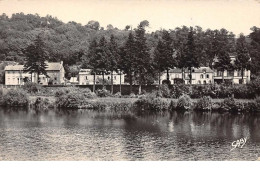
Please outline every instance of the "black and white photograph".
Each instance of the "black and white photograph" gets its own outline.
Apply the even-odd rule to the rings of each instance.
[[[136,162],[143,161],[148,163],[152,161],[183,162],[225,161],[232,162],[252,162],[260,163],[260,0],[255,0],[0,0],[0,162],[18,161],[49,162],[67,161],[98,162]]]

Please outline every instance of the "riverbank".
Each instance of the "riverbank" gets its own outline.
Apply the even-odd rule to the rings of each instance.
[[[81,101],[80,103],[72,104],[69,102],[77,102],[73,99],[66,100],[66,105],[59,105],[58,97],[50,96],[29,96],[30,107],[39,107],[44,109],[51,108],[67,108],[80,109],[101,110],[130,111],[128,110],[151,111],[162,111],[187,110],[210,111],[216,111],[238,113],[249,113],[258,112],[260,109],[259,104],[256,100],[227,98],[225,99],[210,99],[206,98],[196,99],[190,99],[190,101],[185,101],[182,99],[158,98],[148,97],[144,95],[135,98],[123,98],[109,97],[88,99],[84,99],[84,102]]]
[[[165,98],[158,90],[151,93],[145,93],[141,95],[135,95],[135,94],[124,96],[118,94],[112,95],[106,90],[97,90],[94,94],[89,88],[82,89],[73,87],[56,89],[44,93],[44,90],[35,89],[30,87],[25,90],[21,88],[7,91],[1,95],[1,100],[0,105],[8,107],[25,107],[45,109],[52,108],[78,109],[101,110],[113,110],[117,111],[120,110],[125,111],[129,110],[150,111],[171,111],[178,110],[185,111],[189,110],[204,111],[217,111],[221,112],[244,113],[252,113],[260,111],[260,96],[253,99],[238,99],[233,97],[221,98],[212,98],[206,95],[198,98],[192,98],[187,94],[183,94],[176,98]]]

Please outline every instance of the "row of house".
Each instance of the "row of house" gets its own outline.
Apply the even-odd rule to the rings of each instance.
[[[243,81],[241,71],[235,70],[227,70],[223,72],[218,70],[213,70],[208,67],[201,67],[199,68],[192,68],[191,72],[192,84],[205,84],[222,83],[223,77],[225,82],[228,82],[236,84],[244,84],[250,82],[250,70],[245,70],[243,73]],[[37,82],[37,75],[33,73],[31,74],[23,70],[25,66],[21,65],[9,65],[5,67],[5,85],[24,85],[25,82]],[[52,85],[67,84],[65,78],[65,73],[62,60],[61,62],[47,62],[47,66],[46,70],[48,77],[44,75],[39,75],[38,82],[43,85]],[[81,69],[77,77],[72,77],[70,81],[71,84],[86,85],[90,85],[94,84],[94,76],[91,71],[91,69]],[[169,70],[169,78],[172,84],[176,84],[178,80],[184,80],[184,84],[190,84],[190,70],[186,69],[181,69],[176,68]],[[117,72],[113,72],[113,84],[127,84],[125,81],[125,75]],[[103,75],[96,75],[95,76],[95,84],[102,84]],[[160,83],[167,78],[166,71],[161,74]],[[111,74],[106,74],[104,77],[106,81],[111,82]],[[231,62],[234,62],[235,57],[231,57]],[[154,84],[160,84],[157,80]]]

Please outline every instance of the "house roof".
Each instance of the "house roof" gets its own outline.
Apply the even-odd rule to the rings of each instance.
[[[47,66],[46,71],[59,71],[62,67],[62,63],[58,62],[50,62],[52,63],[47,62]],[[24,65],[8,65],[5,67],[5,71],[17,71],[22,70],[24,69]]]
[[[11,70],[16,71],[23,70],[24,66],[25,65],[7,65],[5,68],[5,70]]]
[[[205,71],[207,73],[213,73],[214,72],[211,68],[207,67],[201,67],[197,68],[193,68],[194,71],[192,72],[199,73],[203,73]],[[170,68],[169,73],[182,73],[182,70],[178,68],[173,68],[175,69],[171,69]],[[185,73],[187,73],[188,72],[189,74],[189,70],[187,69],[185,69]]]
[[[54,62],[50,63],[47,63],[47,66],[46,71],[59,71],[62,67],[62,63],[58,62]]]

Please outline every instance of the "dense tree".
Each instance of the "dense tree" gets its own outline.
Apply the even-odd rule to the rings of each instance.
[[[136,43],[133,35],[131,31],[125,44],[120,50],[120,61],[119,66],[121,69],[126,75],[129,79],[130,89],[130,95],[132,92],[133,76],[135,68],[136,68],[136,53],[135,55],[136,49]]]
[[[108,45],[108,57],[107,66],[107,70],[110,71],[111,75],[111,94],[113,94],[113,73],[114,71],[118,72],[118,68],[119,52],[118,45],[117,45],[114,35],[112,34],[110,38],[110,41]]]
[[[189,77],[189,82],[191,85],[192,81],[192,67],[198,68],[199,66],[198,56],[196,50],[194,39],[193,30],[193,28],[191,27],[187,38],[187,42],[185,47],[184,50],[183,60],[182,60],[184,68],[188,68],[189,72],[190,70]]]
[[[217,71],[221,71],[222,73],[222,83],[224,83],[224,71],[227,70],[233,69],[233,65],[231,63],[231,59],[229,55],[229,53],[224,50],[222,52],[221,50],[218,54],[218,56],[216,56],[215,61],[213,66]]]
[[[24,70],[27,71],[32,74],[32,73],[36,73],[37,77],[35,82],[39,83],[39,75],[42,74],[46,75],[48,77],[46,70],[47,66],[46,60],[48,55],[44,48],[44,44],[42,39],[40,35],[38,35],[33,44],[29,45],[25,50],[24,52],[26,57],[25,65],[24,66]]]
[[[244,82],[244,71],[245,69],[249,69],[250,67],[250,58],[245,37],[242,33],[238,39],[237,40],[236,47],[236,51],[237,55],[236,53],[235,67],[240,71],[241,71],[242,81],[242,85]]]
[[[169,70],[175,66],[176,66],[176,60],[174,54],[173,40],[172,39],[170,36],[169,32],[165,30],[162,33],[163,49],[162,58],[163,56],[163,62],[161,64],[167,72],[167,81],[170,82],[169,77]]]
[[[105,81],[104,76],[107,72],[109,70],[109,66],[110,66],[108,62],[109,58],[108,59],[109,52],[107,40],[104,38],[106,37],[102,37],[99,42],[98,45],[96,53],[96,59],[95,57],[97,65],[96,69],[97,68],[100,74],[101,73],[102,75],[102,80],[103,78],[102,85],[104,89],[104,85]]]
[[[164,48],[163,43],[160,39],[159,41],[154,52],[154,57],[153,61],[154,67],[158,73],[159,89],[160,91],[160,84],[161,78],[160,80],[161,74],[161,72],[165,71],[165,68],[163,64],[161,64],[168,61],[165,61],[163,56]]]
[[[96,61],[97,55],[98,44],[96,39],[93,39],[91,43],[90,42],[89,50],[87,56],[83,59],[82,68],[87,69],[91,69],[91,73],[93,74],[93,92],[95,92],[96,79],[96,75],[99,71],[99,64],[97,60]]]
[[[134,51],[135,55],[136,63],[136,67],[134,71],[136,77],[137,77],[139,84],[139,94],[141,94],[141,86],[142,84],[146,84],[152,76],[153,72],[153,70],[151,62],[152,61],[150,56],[148,47],[146,43],[145,31],[145,27],[149,25],[150,24],[146,21],[142,21],[138,26],[136,30],[135,31],[135,37],[136,41],[135,42],[136,50]]]
[[[250,40],[251,40],[249,48],[249,51],[252,62],[251,63],[251,68],[250,68],[253,75],[259,76],[260,74],[260,28],[256,27],[252,27],[251,30],[252,31],[249,36]]]

